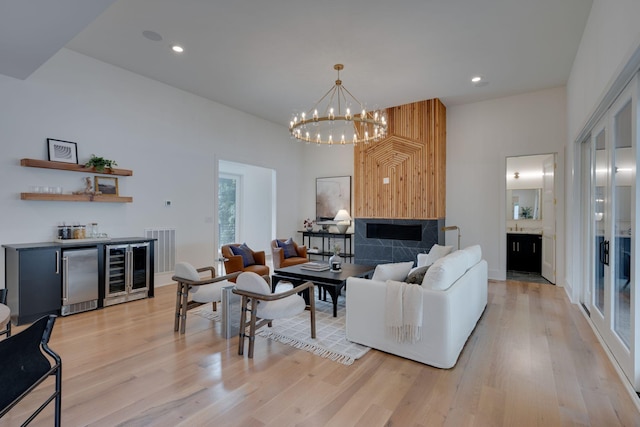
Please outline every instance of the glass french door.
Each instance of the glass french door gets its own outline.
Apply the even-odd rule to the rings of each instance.
[[[636,389],[640,389],[640,359],[638,355],[638,322],[635,310],[637,297],[634,279],[635,265],[636,194],[637,134],[637,83],[635,78],[618,98],[605,116],[593,130],[590,145],[591,156],[582,157],[590,163],[590,171],[589,228],[590,242],[587,259],[592,259],[590,276],[591,319],[620,366]]]

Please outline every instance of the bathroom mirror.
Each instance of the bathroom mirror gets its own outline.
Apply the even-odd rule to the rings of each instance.
[[[507,213],[506,218],[512,220],[521,220],[526,219],[537,220],[541,220],[541,191],[540,187],[535,189],[507,189],[506,193],[507,201],[506,205],[507,209]]]
[[[541,155],[531,155],[511,157],[506,158],[506,218],[508,221],[521,220],[542,220],[542,207],[544,180],[545,175],[544,172],[545,163],[548,163],[551,155],[547,154]]]

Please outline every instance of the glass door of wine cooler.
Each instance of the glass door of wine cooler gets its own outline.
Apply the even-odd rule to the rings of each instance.
[[[113,297],[127,294],[127,269],[128,245],[108,245],[106,252],[106,276],[105,280],[106,286],[106,297]]]
[[[149,242],[144,243],[130,244],[130,265],[129,269],[130,273],[130,285],[129,292],[144,292],[146,293],[149,287]]]
[[[148,295],[150,276],[150,249],[149,242],[136,243],[117,245],[107,245],[105,256],[105,294],[104,305],[106,306],[139,299],[146,298]]]

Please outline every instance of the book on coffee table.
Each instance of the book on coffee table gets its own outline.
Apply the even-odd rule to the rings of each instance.
[[[314,271],[325,271],[329,269],[330,268],[328,264],[327,263],[309,262],[307,263],[301,264],[300,267],[302,269]]]

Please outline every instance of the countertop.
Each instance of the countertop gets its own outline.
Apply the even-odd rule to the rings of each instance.
[[[507,234],[519,234],[538,235],[542,235],[543,233],[541,229],[528,229],[524,228],[526,229],[512,230],[507,229]]]
[[[42,248],[72,247],[95,246],[101,244],[119,244],[137,242],[148,242],[158,240],[154,238],[136,237],[121,237],[119,238],[110,238],[88,239],[70,239],[62,243],[53,241],[49,242],[26,243],[14,244],[4,244],[2,247],[20,250],[24,250]]]

